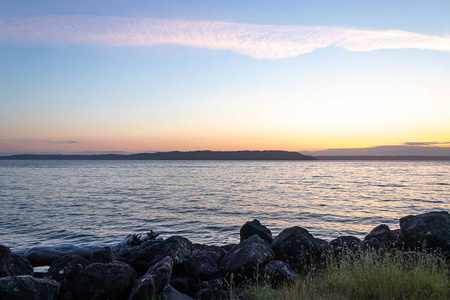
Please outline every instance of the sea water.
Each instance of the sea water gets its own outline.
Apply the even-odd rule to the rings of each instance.
[[[450,161],[444,161],[276,161],[75,161],[71,160],[51,161],[14,160],[0,162],[0,243],[13,249],[26,249],[34,246],[72,244],[82,245],[87,244],[105,245],[117,243],[132,233],[158,232],[164,238],[179,234],[194,242],[220,245],[239,241],[239,229],[245,222],[257,219],[271,230],[274,236],[287,227],[302,226],[316,237],[330,240],[341,235],[352,235],[362,238],[374,227],[383,223],[394,229],[399,228],[398,218],[408,215],[450,209]]]

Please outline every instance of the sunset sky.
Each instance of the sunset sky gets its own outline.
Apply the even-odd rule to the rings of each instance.
[[[450,1],[335,0],[325,1],[169,1],[122,1],[108,0],[90,1],[6,0],[0,3],[0,154],[48,152],[55,153],[136,152],[182,150],[265,150],[274,149],[309,152],[313,150],[363,148],[375,149],[377,154],[394,147],[400,152],[418,149],[421,154],[450,155]]]

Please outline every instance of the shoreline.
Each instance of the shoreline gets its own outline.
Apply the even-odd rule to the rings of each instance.
[[[450,258],[450,215],[446,210],[400,218],[400,229],[392,230],[386,225],[382,224],[376,227],[362,239],[351,236],[341,236],[329,242],[316,238],[305,229],[297,226],[287,228],[274,238],[268,228],[255,219],[244,224],[240,230],[240,243],[221,246],[194,244],[182,236],[173,236],[162,240],[158,234],[151,231],[144,235],[130,235],[120,243],[111,246],[80,247],[74,246],[38,247],[29,249],[21,253],[11,253],[8,248],[2,246],[3,259],[2,280],[19,284],[23,281],[31,282],[41,288],[53,291],[53,296],[65,299],[84,299],[100,293],[101,297],[113,299],[140,299],[154,295],[167,299],[174,299],[175,295],[181,299],[209,299],[214,298],[227,299],[232,291],[222,283],[226,282],[245,287],[248,281],[256,275],[271,278],[278,284],[293,282],[307,276],[312,270],[323,268],[329,259],[340,259],[353,256],[358,257],[365,251],[376,253],[400,253],[407,256],[438,252],[447,262]],[[46,273],[34,272],[33,267],[50,266]],[[5,292],[0,283],[0,295]],[[171,297],[161,296],[170,293]]]

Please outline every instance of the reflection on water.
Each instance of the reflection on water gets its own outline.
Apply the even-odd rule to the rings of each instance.
[[[88,243],[107,244],[121,241],[127,234],[153,230],[165,237],[172,235],[182,235],[198,243],[223,244],[239,241],[239,228],[247,221],[257,218],[276,235],[285,228],[296,225],[306,227],[315,237],[330,239],[346,233],[362,237],[377,225],[384,223],[393,228],[398,228],[398,218],[410,214],[416,214],[434,210],[450,210],[450,162],[379,162],[271,161],[0,161],[0,195],[2,212],[0,220],[1,244],[14,248],[26,248],[32,246],[71,243],[84,244]]]

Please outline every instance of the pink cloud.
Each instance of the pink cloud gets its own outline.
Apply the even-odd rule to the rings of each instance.
[[[398,30],[373,30],[346,28],[326,26],[295,26],[261,25],[204,21],[164,20],[160,19],[116,17],[84,16],[37,16],[26,18],[0,18],[0,41],[12,43],[37,43],[51,45],[88,45],[102,47],[151,47],[161,45],[176,45],[212,49],[228,50],[234,53],[260,59],[277,59],[293,57],[325,47],[338,47],[353,51],[368,51],[384,49],[423,49],[450,52],[450,37],[429,35]]]

